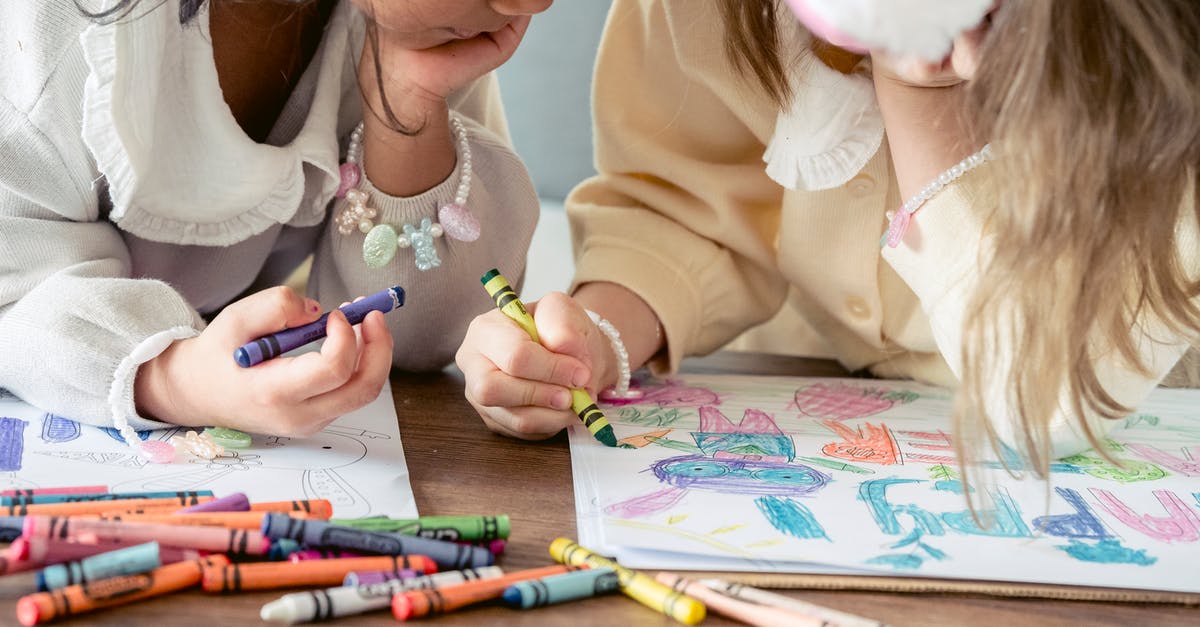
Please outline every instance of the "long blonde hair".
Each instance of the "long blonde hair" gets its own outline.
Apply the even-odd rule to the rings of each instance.
[[[1200,3],[1190,0],[1005,0],[994,14],[977,75],[967,88],[971,125],[980,140],[991,141],[1001,158],[993,165],[999,202],[987,228],[994,238],[965,321],[962,388],[958,396],[954,428],[961,461],[972,458],[977,446],[964,446],[972,434],[998,447],[992,424],[1005,421],[1016,426],[1022,455],[1033,470],[1045,475],[1051,460],[1050,423],[1063,401],[1094,445],[1099,443],[1082,417],[1089,412],[1111,420],[1131,412],[1103,389],[1095,363],[1100,355],[1115,354],[1133,370],[1148,374],[1138,348],[1147,314],[1161,320],[1166,331],[1196,342],[1200,332],[1200,280],[1187,274],[1178,250],[1177,226],[1186,220],[1200,221],[1200,204],[1194,199],[1200,176]],[[734,66],[751,70],[781,106],[790,96],[782,63],[763,59],[778,50],[774,0],[720,0],[728,32],[727,53]],[[1014,365],[1004,390],[1012,415],[998,416],[988,406],[988,368],[997,346],[1012,345]]]

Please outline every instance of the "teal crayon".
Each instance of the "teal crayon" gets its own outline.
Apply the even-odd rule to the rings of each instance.
[[[384,517],[353,519],[331,519],[330,523],[369,531],[399,534],[448,541],[486,541],[509,538],[510,530],[510,520],[508,514],[495,516],[430,516],[413,519],[396,519]]]
[[[524,609],[528,609],[616,592],[619,588],[619,577],[613,568],[600,567],[549,576],[538,579],[517,582],[505,589],[501,598],[512,606]]]
[[[37,590],[43,592],[60,589],[71,585],[84,584],[110,577],[136,574],[150,571],[162,566],[158,542],[148,542],[94,555],[80,560],[49,566],[36,573]]]
[[[215,496],[211,490],[201,490],[199,491],[167,491],[145,492],[114,493],[78,494],[42,494],[7,496],[0,497],[0,506],[14,506],[99,501],[176,498],[184,500],[196,497]]]
[[[501,311],[525,331],[534,342],[541,343],[533,318],[503,275],[495,268],[480,277],[485,289]],[[602,411],[598,407],[587,391],[580,388],[571,388],[571,409],[580,419],[591,434],[599,441],[609,447],[617,447],[617,441],[613,430]]]

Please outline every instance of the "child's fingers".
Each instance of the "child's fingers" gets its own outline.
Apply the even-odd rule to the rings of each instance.
[[[540,440],[552,437],[577,419],[573,414],[540,408],[522,408],[518,410],[508,410],[500,408],[475,407],[488,428],[498,433],[514,438],[528,440]]]
[[[551,292],[539,300],[535,318],[542,344],[549,350],[555,353],[570,355],[584,362],[590,362],[589,338],[596,329],[583,308],[572,298],[563,293]]]
[[[304,400],[343,386],[354,374],[358,357],[358,349],[355,334],[342,312],[335,310],[328,315],[325,340],[320,352],[309,352],[285,361],[274,360],[261,370],[262,376],[259,384],[275,391],[276,395],[284,402],[298,403]]]
[[[358,366],[349,379],[339,387],[308,399],[306,406],[307,413],[319,416],[336,417],[362,407],[378,397],[389,375],[392,362],[393,341],[380,312],[371,312],[362,322],[362,349],[357,358]]]
[[[465,395],[469,401],[484,407],[512,407],[535,406],[559,410],[564,410],[570,407],[570,392],[566,387],[523,378],[513,377],[498,369],[484,356],[477,353],[471,356],[460,358],[459,368],[471,373],[466,379]]]
[[[303,297],[289,287],[276,287],[252,294],[229,305],[215,318],[209,328],[221,336],[239,344],[266,335],[312,322],[320,316],[320,305],[315,301]]]

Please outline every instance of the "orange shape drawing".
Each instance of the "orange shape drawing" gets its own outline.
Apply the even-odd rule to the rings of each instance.
[[[899,463],[900,457],[898,448],[887,427],[882,423],[878,426],[868,423],[857,429],[851,429],[836,420],[826,420],[822,423],[840,436],[843,441],[827,443],[821,450],[827,456],[850,461],[891,465]]]

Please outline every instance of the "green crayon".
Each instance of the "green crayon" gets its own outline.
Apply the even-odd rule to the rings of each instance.
[[[508,538],[510,531],[510,520],[508,514],[497,516],[431,516],[412,519],[396,519],[384,517],[378,517],[354,519],[332,519],[329,523],[369,531],[391,533],[448,541],[487,541]]]
[[[497,269],[492,269],[480,278],[485,289],[501,311],[525,330],[532,340],[540,343],[539,336],[533,319],[508,282]],[[592,435],[603,444],[613,447],[618,445],[612,428],[605,416],[588,393],[584,389],[575,388],[571,390],[572,409]]]

